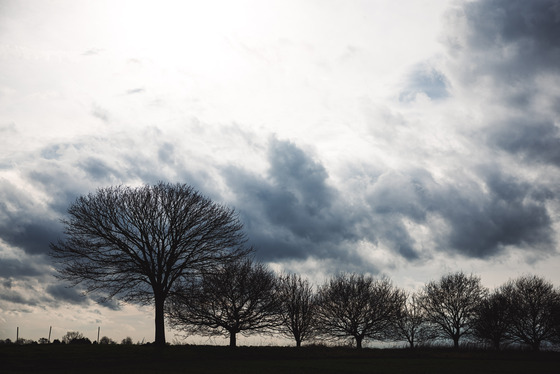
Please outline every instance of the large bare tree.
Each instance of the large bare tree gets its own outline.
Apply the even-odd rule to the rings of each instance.
[[[560,300],[560,295],[558,291],[554,289],[553,284],[540,277],[532,275],[527,275],[508,282],[501,288],[501,292],[507,299],[509,318],[509,328],[508,332],[509,338],[515,342],[528,345],[535,351],[540,350],[542,343],[546,341],[554,341],[556,337],[556,324],[558,317],[556,314],[559,310]]]
[[[295,339],[297,347],[300,347],[302,342],[308,340],[316,335],[317,329],[317,296],[313,290],[312,286],[307,279],[302,279],[301,276],[294,274],[287,274],[280,277],[279,282],[279,298],[282,303],[280,317],[281,324],[278,328],[280,333],[288,337]]]
[[[466,334],[470,333],[478,305],[487,296],[488,290],[482,286],[480,277],[472,275],[468,276],[462,272],[456,272],[441,277],[439,281],[432,281],[425,285],[420,298],[420,303],[425,313],[427,319],[434,327],[434,332],[442,338],[449,338],[453,340],[454,348],[458,350],[460,338]]]
[[[102,292],[106,298],[117,298],[130,302],[136,302],[155,305],[155,344],[165,345],[164,304],[173,287],[177,282],[197,273],[209,271],[224,263],[237,259],[250,251],[245,245],[246,239],[242,225],[235,211],[225,206],[218,204],[203,196],[192,187],[184,184],[170,184],[161,182],[155,185],[147,185],[140,187],[117,186],[99,189],[95,192],[78,198],[68,209],[69,218],[64,220],[65,230],[65,239],[51,245],[51,254],[58,268],[60,278],[70,281],[74,285],[82,284],[88,292]]]
[[[418,343],[424,343],[429,340],[434,338],[434,334],[431,330],[424,311],[421,306],[418,294],[414,293],[408,295],[404,298],[393,322],[392,336],[398,340],[406,340],[408,343],[410,348],[412,349],[416,347]]]
[[[512,317],[508,299],[502,287],[497,289],[481,301],[477,307],[474,319],[472,323],[472,331],[475,336],[484,342],[491,344],[495,350],[500,350],[501,344],[508,340],[509,332],[511,328]]]
[[[343,274],[333,277],[318,290],[319,300],[318,316],[320,328],[323,335],[337,339],[353,338],[358,349],[362,348],[363,339],[385,340],[390,334],[393,321],[405,295],[402,291],[393,286],[387,277],[377,280],[370,276],[351,274]]]
[[[220,335],[229,335],[230,347],[236,347],[237,333],[250,334],[256,332],[270,332],[278,326],[279,320],[280,301],[277,294],[277,276],[263,264],[255,263],[250,259],[245,259],[241,261],[227,263],[214,271],[203,274],[200,279],[194,279],[178,288],[171,297],[168,306],[168,314],[171,324],[176,328],[191,333],[209,336]]]

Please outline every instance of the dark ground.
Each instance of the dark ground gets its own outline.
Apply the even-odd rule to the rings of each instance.
[[[209,346],[169,346],[161,349],[151,346],[94,345],[0,345],[0,373],[32,373],[36,372],[69,373],[242,373],[402,373],[410,374],[419,373],[540,373],[560,373],[560,352],[536,352],[516,351],[498,352],[475,350],[456,351],[445,349],[410,350],[406,349],[364,349],[360,351],[348,348],[304,347],[300,349],[287,347],[240,347],[236,348]]]

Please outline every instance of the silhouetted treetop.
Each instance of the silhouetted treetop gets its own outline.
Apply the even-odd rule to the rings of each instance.
[[[117,297],[127,301],[146,303],[155,302],[156,344],[165,344],[164,323],[164,303],[175,282],[191,275],[210,270],[226,262],[238,259],[250,251],[245,245],[246,241],[242,223],[234,210],[222,205],[215,203],[186,184],[171,184],[161,182],[155,185],[147,185],[139,187],[117,186],[99,189],[95,192],[78,198],[68,209],[69,218],[62,221],[65,226],[65,239],[51,245],[51,254],[57,265],[60,278],[70,281],[74,285],[83,284],[88,292],[99,291],[105,292],[108,298]]]

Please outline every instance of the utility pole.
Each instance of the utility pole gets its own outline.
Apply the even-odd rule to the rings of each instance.
[[[99,345],[100,339],[100,326],[98,326],[97,342]]]
[[[49,329],[48,340],[49,345],[51,341],[50,342],[51,338],[52,326],[50,326]]]

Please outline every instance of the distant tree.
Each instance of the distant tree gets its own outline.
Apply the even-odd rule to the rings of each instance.
[[[296,274],[288,274],[280,277],[279,280],[278,297],[281,302],[281,307],[279,317],[281,323],[278,328],[279,332],[287,337],[295,339],[297,347],[300,347],[302,342],[314,337],[317,332],[317,306],[318,308],[317,297],[309,281]]]
[[[495,350],[499,350],[502,343],[508,339],[508,332],[511,326],[511,314],[508,299],[500,287],[480,302],[475,311],[475,316],[472,323],[472,331],[474,336],[485,342],[490,343]]]
[[[100,339],[99,344],[112,345],[113,345],[117,343],[112,339],[106,336],[104,336]]]
[[[265,332],[277,326],[280,301],[276,293],[277,285],[277,279],[274,273],[263,264],[255,263],[248,258],[241,261],[228,263],[221,266],[212,272],[204,273],[200,279],[186,283],[173,294],[169,304],[168,313],[171,324],[177,328],[190,333],[209,336],[216,335],[229,335],[231,347],[236,347],[236,333],[248,335],[256,331]]]
[[[117,297],[129,301],[155,305],[155,344],[165,345],[164,312],[165,301],[175,283],[193,274],[210,271],[216,267],[245,255],[249,250],[245,247],[246,237],[242,231],[243,227],[236,213],[231,209],[213,202],[185,184],[174,185],[161,182],[153,186],[147,185],[136,188],[122,186],[103,188],[92,194],[78,198],[68,209],[70,219],[64,220],[66,240],[51,245],[51,254],[58,266],[60,278],[70,281],[73,285],[84,284],[88,292],[101,291],[108,293],[107,298]]]
[[[323,335],[337,339],[353,338],[358,349],[362,348],[363,339],[385,340],[389,335],[392,324],[405,295],[386,278],[378,280],[368,276],[353,274],[342,274],[333,277],[318,290],[319,305],[318,312],[318,323]]]
[[[433,329],[430,328],[425,313],[420,304],[418,294],[411,294],[403,298],[400,307],[397,311],[392,327],[392,336],[397,340],[404,340],[408,342],[410,348],[415,348],[416,344],[423,343],[433,338],[434,338]]]
[[[69,331],[62,337],[62,341],[64,344],[68,344],[70,343],[74,340],[76,339],[80,339],[84,338],[84,335],[81,333],[77,331]]]
[[[460,338],[470,333],[473,320],[476,315],[476,311],[480,302],[485,298],[488,292],[481,284],[480,278],[473,275],[468,276],[461,272],[444,275],[439,281],[432,281],[425,285],[420,297],[419,301],[428,321],[433,327],[432,332],[442,338],[447,338],[452,339],[455,349],[458,349]]]
[[[16,344],[21,345],[26,345],[37,344],[37,342],[32,340],[32,339],[19,338],[16,342]]]
[[[125,338],[121,341],[121,345],[133,345],[133,341],[131,337],[127,337]]]
[[[38,344],[49,344],[49,340],[46,338],[43,337],[38,340]]]
[[[554,341],[556,334],[555,323],[557,316],[555,313],[560,303],[560,296],[551,283],[537,276],[522,276],[505,284],[502,289],[503,294],[507,297],[511,324],[508,332],[511,339],[516,342],[530,346],[535,351],[539,351],[542,343],[546,341]]]
[[[76,331],[68,331],[62,338],[62,343],[67,344],[91,344],[91,341],[81,333]]]

